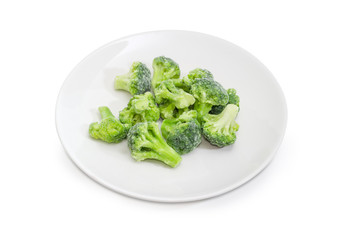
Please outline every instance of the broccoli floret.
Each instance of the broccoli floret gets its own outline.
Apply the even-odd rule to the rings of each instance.
[[[180,154],[185,154],[190,152],[196,148],[201,142],[201,129],[200,125],[196,119],[197,117],[197,112],[194,110],[188,112],[184,112],[179,118],[173,119],[165,119],[161,125],[161,129],[163,137],[165,138],[167,142],[174,150]]]
[[[181,89],[177,88],[172,80],[165,80],[155,89],[155,93],[156,101],[159,104],[167,102],[172,102],[175,106],[176,108],[180,109],[188,107],[191,105],[193,105],[195,101],[194,97],[190,94]]]
[[[227,90],[227,93],[229,97],[228,104],[234,104],[238,106],[239,108],[240,99],[238,95],[236,95],[236,90],[232,88]],[[221,113],[225,107],[224,105],[216,105],[215,107],[214,105],[209,113],[211,114],[215,114],[216,115]]]
[[[231,88],[227,90],[228,96],[229,94],[229,99],[228,104],[233,104],[238,106],[239,108],[240,99],[238,95],[237,96],[237,91],[235,89]]]
[[[186,76],[191,80],[202,79],[212,80],[213,81],[214,79],[213,74],[209,71],[210,70],[197,68],[189,72],[190,73]]]
[[[153,122],[145,122],[141,123],[138,123],[132,127],[129,131],[127,136],[128,144],[132,157],[137,161],[141,161],[147,159],[155,159],[163,162],[171,167],[175,167],[179,164],[181,160],[181,156],[172,148],[167,144],[161,134],[157,123]]]
[[[234,143],[236,139],[236,132],[238,131],[239,127],[235,120],[239,110],[238,106],[232,104],[228,104],[223,111],[218,115],[214,115],[208,114],[202,119],[204,120],[203,127],[203,135],[210,143],[219,147],[223,147]]]
[[[197,68],[189,72],[189,74],[181,79],[175,79],[173,80],[175,85],[180,88],[189,93],[190,93],[191,87],[194,83],[196,81],[199,79],[204,79],[212,81],[214,81],[214,79],[212,73],[206,69],[203,69]]]
[[[191,94],[195,97],[196,101],[194,105],[194,109],[198,112],[198,120],[201,121],[204,115],[206,115],[211,110],[212,106],[217,105],[223,105],[225,106],[228,102],[229,97],[226,91],[218,82],[205,79],[199,79],[192,85],[191,90]]]
[[[101,123],[95,122],[89,125],[89,134],[92,138],[101,140],[110,143],[116,143],[120,142],[125,138],[127,134],[127,130],[125,126],[116,118],[113,115],[108,107],[102,106],[104,107],[99,107],[99,111],[102,118]]]
[[[146,92],[151,90],[151,75],[150,71],[145,64],[144,64],[140,62],[134,62],[131,67],[128,73],[116,77],[114,86],[116,90],[117,89],[124,90],[129,92],[133,95],[142,94]]]
[[[153,71],[152,86],[153,90],[158,86],[159,86],[162,81],[170,79],[176,79],[180,77],[180,69],[178,64],[171,59],[163,56],[161,56],[154,59],[152,64],[154,73]]]
[[[160,115],[160,111],[156,104],[153,96],[151,92],[147,92],[144,94],[136,95],[130,99],[129,103],[128,103],[127,107],[120,111],[119,116],[120,121],[124,124],[128,124],[132,126],[139,122],[153,121],[157,121],[159,119]]]

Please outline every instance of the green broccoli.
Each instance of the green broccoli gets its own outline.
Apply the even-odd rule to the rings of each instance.
[[[232,88],[227,90],[227,93],[229,97],[228,104],[234,104],[238,106],[239,108],[240,99],[238,95],[236,94],[236,90]],[[211,114],[215,114],[216,115],[221,113],[225,107],[224,105],[216,105],[215,107],[214,105],[209,113]]]
[[[174,118],[178,118],[179,117],[183,114],[190,111],[191,110],[193,110],[193,105],[189,106],[191,107],[182,108],[182,109],[175,108],[175,109],[173,114]]]
[[[174,103],[166,101],[166,102],[163,103],[158,105],[160,110],[160,114],[162,119],[170,119],[179,117],[179,116],[185,112],[190,111],[192,106],[180,109],[176,108]]]
[[[198,79],[198,81],[197,81],[192,85],[191,90],[192,95],[195,97],[196,101],[194,105],[194,109],[198,112],[198,121],[202,121],[203,116],[207,114],[212,108],[212,106],[217,105],[226,105],[228,101],[229,97],[226,91],[218,82],[205,79]]]
[[[102,120],[100,123],[96,122],[90,124],[89,129],[89,134],[92,138],[101,140],[110,143],[116,143],[120,142],[125,138],[127,134],[127,130],[125,126],[116,118],[113,115],[108,107],[102,106],[104,107],[99,107],[99,111],[102,118]]]
[[[220,114],[216,115],[207,114],[203,119],[204,120],[203,127],[203,135],[210,143],[219,147],[223,147],[227,145],[233,144],[236,140],[236,132],[238,131],[239,127],[235,120],[239,110],[238,106],[232,104],[228,104],[225,108]]]
[[[167,144],[161,134],[157,123],[153,122],[145,122],[141,123],[138,123],[132,127],[129,131],[127,136],[128,144],[132,157],[137,161],[141,161],[147,159],[155,159],[163,162],[171,167],[175,167],[179,164],[181,160],[181,156],[172,148]]]
[[[189,72],[189,74],[187,76],[190,80],[203,79],[213,80],[212,81],[214,80],[213,74],[209,71],[210,70],[197,68],[193,70]]]
[[[199,79],[206,79],[211,81],[215,81],[214,80],[212,73],[206,69],[203,69],[197,68],[189,72],[189,74],[181,79],[175,79],[173,80],[176,87],[180,88],[189,93],[190,93],[191,85],[192,87],[193,83]]]
[[[194,104],[195,100],[195,98],[190,94],[181,89],[177,88],[172,80],[165,80],[155,89],[155,93],[156,101],[159,104],[167,102],[172,102],[175,106],[176,108],[180,109],[188,107]]]
[[[175,79],[180,77],[180,69],[178,64],[171,59],[163,56],[162,56],[155,58],[153,61],[153,71],[152,86],[153,90],[159,86],[162,81],[170,79]]]
[[[116,90],[117,89],[124,90],[129,92],[133,95],[143,94],[144,93],[151,90],[151,75],[150,71],[145,64],[144,64],[140,62],[134,62],[131,67],[128,73],[116,77],[114,86]]]
[[[196,148],[201,142],[201,128],[199,122],[196,120],[197,116],[197,112],[194,110],[185,112],[178,118],[174,119],[165,119],[161,126],[162,135],[166,140],[169,145],[177,152],[182,155],[190,152]]]
[[[129,103],[128,103],[127,107],[120,111],[119,116],[120,121],[124,124],[128,124],[132,126],[139,122],[156,121],[159,119],[160,115],[160,111],[156,104],[153,96],[151,92],[147,92],[144,94],[136,95],[130,99]]]
[[[172,102],[167,101],[163,103],[158,105],[160,110],[160,115],[162,119],[168,119],[175,118],[175,114],[176,108],[174,103]]]
[[[237,96],[237,91],[235,89],[231,88],[227,90],[228,96],[229,94],[229,99],[228,104],[233,104],[238,106],[239,108],[240,99],[238,95]]]

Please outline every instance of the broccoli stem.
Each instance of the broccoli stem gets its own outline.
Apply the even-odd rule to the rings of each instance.
[[[152,134],[152,136],[148,136],[151,145],[153,144],[155,147],[152,148],[154,152],[158,155],[154,158],[161,161],[173,168],[177,166],[180,162],[182,158],[181,157],[174,149],[169,146],[161,135],[159,131],[159,127],[158,129],[153,129]]]
[[[189,106],[194,104],[195,100],[193,96],[187,93],[185,94],[176,96],[176,99],[174,100],[176,107],[180,109],[184,108],[189,107]]]
[[[199,122],[202,122],[202,118],[207,114],[209,113],[212,108],[212,105],[207,103],[204,103],[196,102],[194,106],[194,108],[198,113],[198,114],[197,118]]]
[[[102,120],[107,118],[111,118],[114,117],[109,108],[105,106],[101,106],[100,108],[99,106],[99,110]]]
[[[220,117],[219,121],[215,122],[214,125],[216,128],[217,126],[228,133],[230,132],[231,126],[233,124],[235,124],[235,119],[238,113],[239,108],[236,105],[232,104],[228,104],[221,114],[220,113]]]
[[[164,141],[160,141],[158,148],[156,150],[157,155],[158,153],[157,159],[174,168],[175,167],[179,164],[181,160],[181,156],[172,148]]]
[[[153,90],[157,88],[160,83],[162,82],[162,78],[163,72],[162,68],[156,67],[154,67],[154,69],[152,81],[152,88]]]
[[[118,90],[122,90],[129,91],[130,89],[130,83],[131,83],[129,74],[123,74],[125,75],[116,76],[114,84],[114,88]]]
[[[177,125],[177,121],[172,119],[165,119],[162,124],[161,127],[161,131],[164,138],[167,139],[168,136],[170,132],[172,132],[174,129],[176,123]]]

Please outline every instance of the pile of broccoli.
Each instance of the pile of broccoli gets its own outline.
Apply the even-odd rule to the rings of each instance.
[[[182,159],[180,155],[186,154],[198,147],[202,140],[202,135],[210,144],[221,147],[233,144],[236,140],[236,136],[239,126],[235,120],[240,109],[240,99],[235,89],[224,89],[221,84],[215,81],[212,73],[206,69],[197,68],[189,72],[186,76],[182,77],[179,66],[176,62],[169,58],[161,56],[154,59],[152,64],[153,70],[153,76],[148,68],[144,63],[138,62],[133,63],[128,73],[115,77],[114,84],[115,89],[124,90],[133,95],[126,107],[120,111],[117,119],[107,106],[99,107],[99,111],[102,119],[100,123],[96,122],[89,125],[89,134],[92,138],[101,140],[110,143],[118,143],[126,138],[132,157],[137,161],[148,159],[158,160],[173,168],[179,165]],[[163,121],[160,128],[157,122],[161,117]]]

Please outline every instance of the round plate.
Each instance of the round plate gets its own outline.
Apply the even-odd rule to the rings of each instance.
[[[76,165],[91,178],[108,188],[126,195],[146,200],[165,202],[184,202],[205,199],[219,195],[238,187],[251,179],[266,167],[273,157],[281,143],[285,132],[287,115],[286,102],[280,86],[270,72],[253,56],[239,47],[217,37],[194,32],[182,31],[156,31],[129,36],[112,42],[93,52],[75,67],[64,83],[59,94],[56,109],[56,124],[58,133],[64,148]],[[126,141],[118,144],[109,144],[90,138],[88,134],[88,127],[91,122],[100,121],[98,107],[104,105],[109,106],[115,116],[126,106],[131,96],[128,92],[113,90],[114,76],[126,73],[133,61],[142,61],[151,69],[152,59],[162,55],[172,58],[180,65],[182,76],[186,75],[189,71],[198,67],[210,70],[217,81],[226,88],[235,88],[241,98],[240,111],[237,120],[240,126],[235,144],[224,148],[213,147],[205,139],[200,146],[190,153],[182,156],[183,160],[179,166],[173,169],[155,160],[136,161],[132,159]]]

